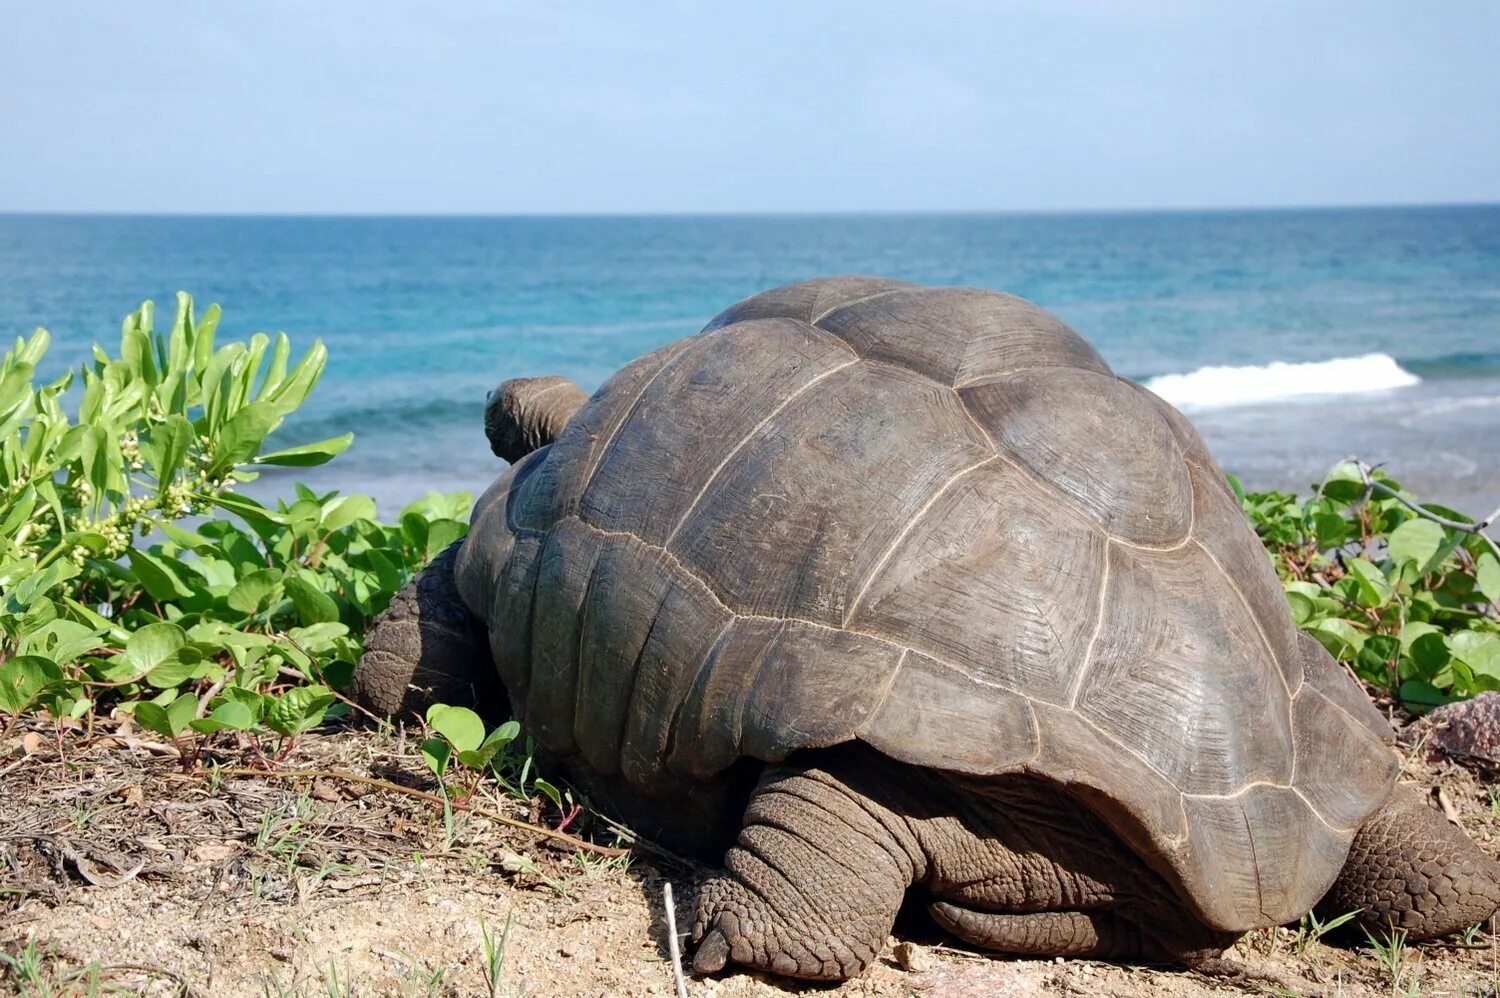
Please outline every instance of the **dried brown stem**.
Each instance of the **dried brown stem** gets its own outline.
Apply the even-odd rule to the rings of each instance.
[[[625,848],[602,846],[565,833],[532,824],[462,802],[445,800],[440,796],[385,780],[332,770],[267,770],[248,768],[224,768],[217,771],[220,776],[243,778],[286,779],[324,779],[365,785],[411,797],[441,806],[449,806],[525,832],[563,843],[572,848],[611,858],[627,855],[631,850]],[[187,777],[201,779],[201,775]]]

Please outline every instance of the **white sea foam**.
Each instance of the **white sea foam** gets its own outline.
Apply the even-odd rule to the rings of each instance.
[[[1372,353],[1366,355],[1303,363],[1275,362],[1261,366],[1205,366],[1189,373],[1157,376],[1144,381],[1144,385],[1166,401],[1185,409],[1214,408],[1267,402],[1306,396],[1366,393],[1410,386],[1421,380],[1386,354]]]

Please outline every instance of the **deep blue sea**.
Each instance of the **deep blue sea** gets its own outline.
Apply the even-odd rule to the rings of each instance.
[[[1225,467],[1257,486],[1304,487],[1348,452],[1390,464],[1410,487],[1481,513],[1500,503],[1500,206],[1336,210],[913,216],[370,218],[0,216],[0,331],[10,337],[45,325],[56,337],[50,359],[56,368],[85,361],[91,341],[115,347],[121,316],[149,297],[166,313],[178,288],[225,308],[220,337],[285,329],[303,347],[320,336],[332,352],[327,375],[307,407],[273,438],[284,445],[355,430],[356,446],[327,468],[298,476],[374,494],[387,510],[432,488],[480,490],[499,468],[483,442],[480,417],[485,391],[508,376],[562,373],[591,388],[643,351],[693,332],[732,301],[782,283],[833,273],[879,274],[925,283],[977,285],[1017,293],[1055,312],[1092,340],[1118,372],[1143,381],[1188,411]],[[267,476],[256,488],[264,497],[289,492],[288,478]]]

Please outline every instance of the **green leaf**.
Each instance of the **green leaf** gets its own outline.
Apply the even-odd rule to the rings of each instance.
[[[1342,462],[1333,468],[1325,479],[1320,489],[1320,493],[1340,505],[1349,505],[1359,500],[1365,493],[1366,489],[1358,467],[1353,462]]]
[[[347,626],[338,622],[322,622],[302,627],[293,628],[289,633],[297,642],[311,649],[320,650],[328,648],[334,640],[348,634]]]
[[[214,467],[221,472],[233,466],[246,463],[255,456],[265,438],[281,422],[282,412],[272,403],[256,401],[249,404],[229,417],[220,431],[214,450]]]
[[[1395,593],[1392,586],[1377,566],[1362,558],[1352,558],[1347,560],[1346,564],[1351,576],[1356,582],[1359,597],[1358,602],[1367,607],[1381,607],[1386,605]]]
[[[1351,524],[1337,513],[1323,512],[1314,517],[1315,540],[1319,548],[1325,550],[1339,547],[1348,542],[1353,531]]]
[[[1320,621],[1308,629],[1309,633],[1320,641],[1330,653],[1345,661],[1353,660],[1363,645],[1365,636],[1349,622],[1338,618],[1331,618]]]
[[[1413,713],[1422,714],[1445,704],[1455,702],[1463,698],[1444,693],[1429,683],[1419,680],[1407,680],[1400,685],[1398,694],[1404,706]]]
[[[476,749],[462,751],[457,754],[462,765],[475,769],[479,769],[489,765],[496,755],[502,752],[519,736],[520,728],[516,721],[509,721],[492,731]]]
[[[28,484],[13,498],[11,508],[0,524],[0,538],[12,538],[23,524],[29,519],[38,502],[38,496],[35,487]]]
[[[428,766],[437,777],[441,778],[448,769],[452,753],[452,749],[448,742],[440,738],[432,738],[423,742],[420,747],[421,753]]]
[[[345,659],[338,659],[324,665],[320,671],[320,678],[333,687],[346,689],[351,686],[356,668],[356,663]]]
[[[213,504],[240,517],[258,531],[284,525],[287,519],[281,514],[268,509],[249,497],[229,493],[216,496],[211,499]]]
[[[62,583],[78,575],[80,570],[70,561],[58,559],[39,572],[28,573],[22,580],[7,588],[4,605],[7,612],[19,613]]]
[[[265,714],[267,703],[267,697],[256,690],[241,686],[229,685],[220,693],[221,702],[233,701],[246,707],[251,713],[253,722],[258,722]]]
[[[316,340],[312,346],[274,390],[265,393],[266,397],[283,412],[290,412],[300,406],[321,376],[327,361],[327,349],[321,340]]]
[[[425,542],[425,551],[427,560],[431,560],[467,533],[468,525],[455,520],[441,519],[430,522]]]
[[[196,732],[209,733],[225,730],[248,731],[256,722],[256,716],[252,708],[241,702],[233,700],[226,700],[218,704],[207,717],[193,720],[190,725]]]
[[[428,709],[426,716],[427,723],[461,752],[477,749],[485,738],[485,729],[482,719],[471,709],[440,704],[436,704]]]
[[[1500,605],[1500,561],[1493,553],[1485,552],[1476,559],[1476,574],[1477,586],[1482,595],[1491,602]]]
[[[168,603],[194,596],[194,590],[184,582],[180,570],[184,567],[175,559],[157,555],[142,549],[132,547],[127,549],[126,554],[133,572],[153,599],[160,603]]]
[[[360,520],[374,520],[376,516],[376,506],[374,500],[363,494],[353,494],[333,499],[329,504],[321,509],[321,529],[327,532],[336,531]]]
[[[30,707],[38,697],[63,680],[62,672],[55,663],[44,657],[32,655],[19,655],[0,664],[0,711],[9,714],[18,714]]]
[[[172,689],[192,678],[196,678],[204,668],[201,655],[196,649],[189,646],[179,650],[146,673],[145,679],[148,684],[159,689]]]
[[[1450,636],[1449,645],[1453,654],[1477,673],[1500,678],[1500,635],[1469,630],[1462,630]]]
[[[1317,614],[1317,608],[1313,600],[1304,593],[1288,590],[1285,594],[1291,611],[1294,622],[1298,627],[1305,627]]]
[[[1389,555],[1398,565],[1408,563],[1424,568],[1443,545],[1446,535],[1443,527],[1429,520],[1414,518],[1402,523],[1391,532],[1388,539]]]
[[[262,455],[256,459],[256,463],[284,466],[305,467],[317,466],[325,463],[344,451],[353,443],[354,433],[347,433],[338,437],[285,449]]]
[[[274,598],[283,580],[282,572],[276,569],[267,568],[252,572],[239,580],[226,597],[226,601],[230,607],[248,616],[258,613]]]
[[[266,725],[281,735],[291,737],[311,729],[321,722],[329,706],[336,698],[326,687],[315,685],[291,689],[273,702],[266,714]]]
[[[1418,679],[1433,680],[1448,666],[1451,656],[1447,642],[1442,633],[1435,630],[1420,635],[1408,645],[1407,653],[1415,669],[1413,675]]]
[[[173,413],[165,422],[151,428],[149,440],[143,445],[143,451],[151,460],[151,466],[158,480],[158,494],[164,494],[181,468],[188,451],[196,436],[190,422],[181,414]]]
[[[0,414],[8,413],[18,407],[30,393],[31,387],[30,383],[34,373],[34,366],[27,363],[15,363],[0,378]]]
[[[550,800],[560,811],[565,809],[562,794],[552,783],[540,778],[533,780],[532,787]]]
[[[196,713],[198,704],[195,696],[189,693],[179,697],[164,707],[150,701],[142,701],[136,705],[134,716],[137,722],[147,729],[170,739],[175,739],[188,728]]]
[[[187,643],[186,633],[179,625],[169,622],[159,622],[145,626],[132,634],[126,644],[124,655],[135,671],[135,675],[144,675],[169,660],[174,660],[177,654]]]
[[[1356,673],[1371,683],[1384,687],[1390,684],[1392,677],[1392,664],[1399,658],[1401,651],[1399,642],[1395,638],[1385,635],[1373,635],[1368,637],[1356,655],[1354,665]]]
[[[300,622],[304,625],[338,621],[339,617],[338,605],[334,599],[307,581],[295,575],[288,575],[283,583],[287,595],[291,600],[296,610]]]
[[[60,618],[53,618],[32,627],[30,614],[23,623],[23,636],[19,643],[19,652],[24,655],[40,655],[55,663],[67,664],[96,649],[103,643],[102,636],[106,628],[93,627],[75,620]],[[50,611],[55,614],[55,604]],[[38,603],[33,612],[41,607]]]

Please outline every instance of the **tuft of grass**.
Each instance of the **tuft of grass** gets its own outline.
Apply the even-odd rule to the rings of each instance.
[[[507,940],[513,924],[514,907],[507,911],[506,921],[498,935],[492,934],[482,917],[479,922],[483,950],[485,961],[483,967],[484,975],[490,998],[498,998],[502,981]]]
[[[1365,928],[1364,934],[1381,977],[1389,986],[1392,998],[1406,998],[1420,994],[1420,984],[1415,967],[1410,964],[1410,953],[1405,930],[1393,929],[1388,933],[1375,933]]]
[[[49,949],[43,949],[33,938],[15,954],[0,952],[0,984],[9,984],[20,998],[96,998],[105,994],[141,994],[138,987],[108,981],[109,974],[142,975],[176,983],[178,994],[186,994],[186,985],[182,978],[162,968],[135,964],[104,964],[96,960],[80,966],[73,965]]]
[[[1310,911],[1303,915],[1293,935],[1292,943],[1294,955],[1302,958],[1314,944],[1320,942],[1324,936],[1355,919],[1362,909],[1353,911],[1344,913],[1326,921],[1321,921],[1314,911]]]

